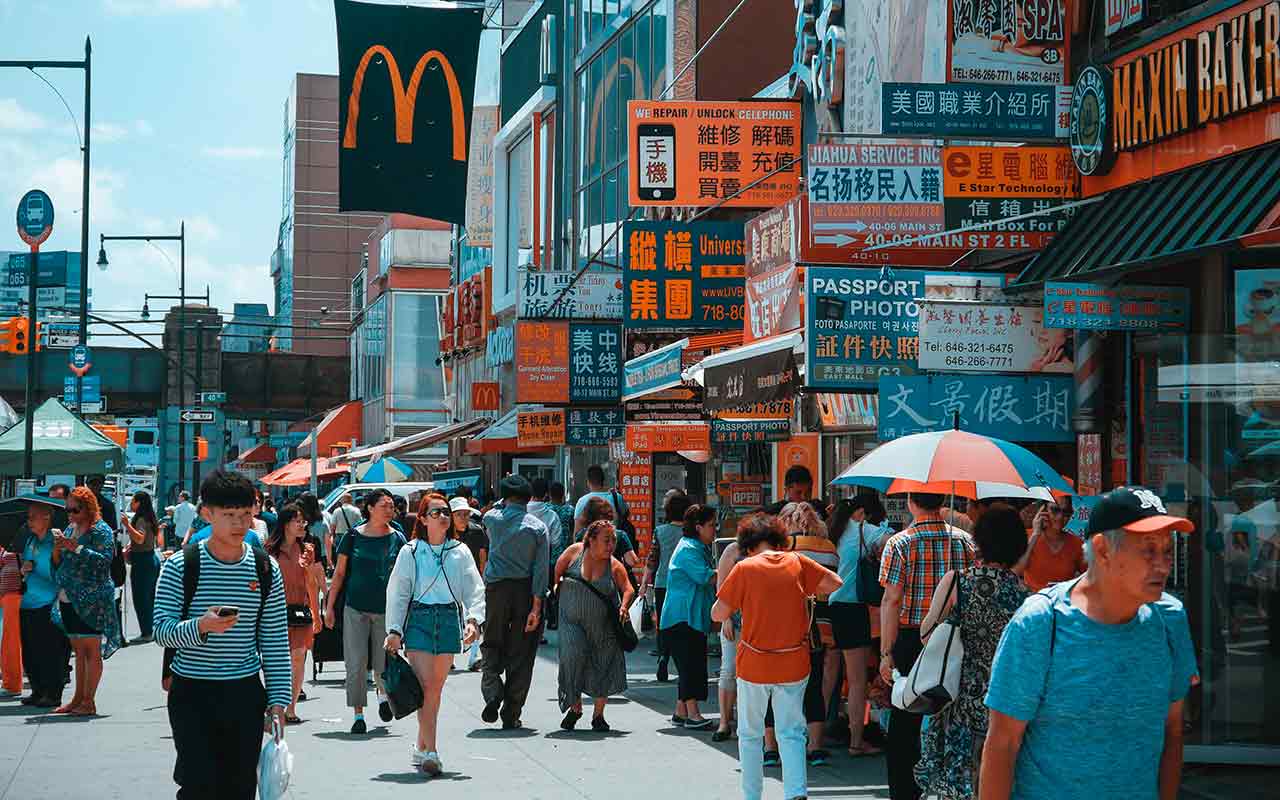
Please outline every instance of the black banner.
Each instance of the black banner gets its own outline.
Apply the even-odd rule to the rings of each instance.
[[[745,405],[780,401],[794,396],[798,377],[794,351],[788,348],[760,354],[727,364],[708,368],[704,374],[704,405],[709,412],[736,408]]]
[[[339,66],[339,211],[405,213],[465,225],[468,147],[483,9],[449,9],[361,3],[335,0]]]

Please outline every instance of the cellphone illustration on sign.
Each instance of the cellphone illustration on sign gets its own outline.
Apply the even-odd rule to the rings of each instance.
[[[640,166],[638,186],[639,195],[642,200],[671,200],[675,198],[675,127],[669,124],[643,124],[638,126],[637,136],[638,146],[637,160]]]

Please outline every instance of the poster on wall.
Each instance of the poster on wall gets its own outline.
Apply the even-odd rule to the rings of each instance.
[[[1067,0],[949,0],[948,82],[970,82],[1021,85],[1061,85],[1066,82],[1069,38]]]
[[[844,132],[876,136],[881,133],[881,91],[884,82],[931,83],[946,83],[947,3],[934,0],[860,0],[844,5],[846,39],[844,65]]]
[[[774,470],[772,488],[774,502],[781,500],[785,494],[785,477],[787,470],[794,466],[803,466],[807,468],[813,480],[814,491],[818,492],[824,484],[820,469],[821,435],[817,433],[798,433],[792,435],[790,439],[776,443],[774,450]]]
[[[1254,362],[1280,359],[1280,269],[1235,270],[1235,313],[1233,326],[1236,337],[1237,361]]]
[[[952,429],[958,415],[961,430],[1016,442],[1072,442],[1074,437],[1071,420],[1074,386],[1072,376],[1037,376],[918,375],[914,376],[887,376],[881,379],[878,439],[885,441],[916,433]]]
[[[624,322],[627,328],[661,327],[666,328],[739,329],[743,326],[745,261],[744,223],[655,221],[651,222],[626,222],[622,232],[627,245],[624,278],[626,288]]]
[[[920,303],[919,338],[919,369],[958,372],[997,372],[1072,373],[1074,369],[1073,340],[1069,330],[1044,327],[1042,307],[989,303],[927,302]]]

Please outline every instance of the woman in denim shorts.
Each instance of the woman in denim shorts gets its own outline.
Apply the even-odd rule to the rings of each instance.
[[[393,653],[404,646],[410,663],[423,686],[424,700],[417,714],[419,730],[416,743],[411,748],[411,765],[434,777],[444,769],[437,745],[437,722],[443,687],[456,655],[477,638],[485,613],[485,587],[469,548],[450,537],[451,521],[448,500],[433,492],[422,499],[413,532],[415,539],[400,550],[387,587],[387,625],[386,650]]]

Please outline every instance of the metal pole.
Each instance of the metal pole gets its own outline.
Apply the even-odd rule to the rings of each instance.
[[[310,479],[309,486],[312,494],[318,495],[318,426],[312,430],[312,440],[310,450]]]
[[[196,325],[195,376],[193,390],[194,407],[201,408],[202,375],[204,340],[203,318],[199,318]],[[199,435],[202,429],[202,423],[196,422],[192,427],[192,495],[197,496],[199,491],[200,469],[200,461],[198,445]]]
[[[181,411],[185,403],[185,245],[185,220],[180,224],[180,291],[179,295],[180,307],[179,325],[178,382],[177,390],[178,420],[177,427],[179,475],[177,485],[181,488],[186,482],[185,441],[185,427],[181,418]]]
[[[25,409],[24,478],[33,479],[33,441],[36,382],[36,349],[38,262],[39,244],[33,244],[30,249],[30,272],[28,278],[28,295],[27,378],[25,396]]]
[[[84,73],[85,77],[84,102],[84,135],[82,179],[80,294],[79,317],[79,336],[81,345],[87,346],[88,332],[88,300],[89,251],[90,175],[91,101],[91,41],[87,35],[85,43]],[[83,376],[77,374],[75,385],[75,404],[77,413],[83,415]]]

